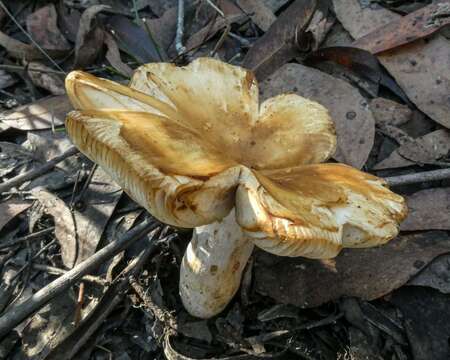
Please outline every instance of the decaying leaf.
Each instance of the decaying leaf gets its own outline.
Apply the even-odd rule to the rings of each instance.
[[[129,54],[141,63],[143,64],[160,60],[157,48],[150,35],[147,31],[133,22],[129,19],[123,16],[113,16],[108,21],[108,26],[117,41],[119,48]]]
[[[325,2],[319,2],[317,9],[314,14],[308,26],[305,31],[305,39],[302,44],[298,44],[304,52],[309,50],[316,51],[324,40],[328,33],[331,29],[335,22],[335,18],[329,10],[329,4],[326,0]]]
[[[53,69],[41,63],[37,62],[31,62],[28,65],[27,70],[29,76],[33,83],[37,86],[47,90],[54,95],[65,95],[64,83],[63,79],[52,71]]]
[[[377,125],[389,125],[398,126],[402,125],[406,123],[412,118],[413,112],[405,105],[400,104],[394,101],[384,98],[379,97],[371,100],[370,104],[370,108],[374,116],[375,121]]]
[[[237,4],[241,9],[245,11],[256,25],[263,31],[267,31],[270,27],[277,19],[273,12],[261,1],[255,0],[237,0]]]
[[[17,81],[13,76],[4,70],[0,70],[0,89],[3,89],[8,87],[14,85]]]
[[[18,215],[29,208],[31,206],[31,202],[28,202],[17,199],[10,199],[0,203],[0,230],[9,222]]]
[[[13,38],[0,31],[0,46],[4,47],[7,50],[9,55],[17,59],[22,60],[24,59],[28,61],[39,60],[47,59],[45,55],[38,49],[32,45],[24,43]],[[66,50],[60,50],[44,49],[49,56],[53,58],[60,58],[66,56],[69,52]]]
[[[366,101],[357,90],[345,81],[337,79],[318,70],[297,64],[286,64],[270,76],[267,80],[260,84],[261,98],[265,99],[279,94],[292,92],[320,103],[328,109],[336,127],[338,146],[335,158],[344,163],[360,168],[364,165],[373,146],[375,127],[374,120]]]
[[[241,12],[235,12],[227,14],[224,18],[220,17],[215,19],[213,24],[209,24],[194,34],[187,40],[185,45],[188,50],[196,49],[207,41],[220,31],[230,25],[234,23],[239,23],[244,21],[247,17],[245,13]]]
[[[299,39],[309,23],[317,5],[315,0],[301,1],[303,0],[296,0],[293,4],[288,7],[276,20],[265,34],[255,42],[246,55],[243,62],[243,66],[255,72],[256,77],[261,81],[281,66],[289,61],[299,53],[297,47]]]
[[[95,19],[97,14],[111,7],[106,5],[93,5],[84,11],[81,17],[79,24],[75,46],[75,61],[74,68],[90,65],[95,61],[100,51],[101,51],[104,39],[104,31],[95,25]]]
[[[374,166],[374,169],[378,170],[392,168],[397,168],[420,164],[431,164],[436,161],[447,156],[450,150],[450,131],[443,129],[437,130],[416,139],[407,142],[394,151],[390,156]]]
[[[271,297],[279,302],[291,304],[303,307],[313,307],[344,296],[353,296],[367,300],[373,300],[385,295],[404,284],[434,258],[450,251],[450,238],[445,231],[432,231],[426,233],[400,236],[385,245],[376,248],[360,249],[345,249],[334,259],[320,261],[301,258],[288,259],[274,256],[267,253],[258,252],[254,271],[256,290],[260,293]]]
[[[173,7],[168,9],[160,18],[152,19],[145,19],[146,26],[151,34],[157,45],[165,51],[167,51],[170,46],[173,42],[175,38],[177,22],[177,8]],[[163,56],[165,54],[160,54]]]
[[[450,254],[445,254],[436,258],[430,263],[418,274],[409,281],[408,285],[420,286],[424,286],[433,288],[445,294],[450,294],[450,279],[449,275],[450,267]]]
[[[375,54],[400,46],[430,35],[437,31],[444,26],[450,24],[450,2],[431,4],[402,17],[400,17],[360,38],[353,42],[352,46],[365,49]]]
[[[378,58],[382,64],[396,80],[412,102],[422,111],[435,121],[446,127],[450,127],[450,103],[447,98],[450,91],[450,59],[448,55],[450,51],[450,43],[444,38],[436,34],[426,41],[420,40],[386,52],[379,54]],[[357,0],[340,1],[334,0],[333,2],[337,17],[354,38],[358,39],[364,36],[380,27],[400,18],[401,16],[379,6],[364,6]]]
[[[65,266],[69,269],[73,267],[77,258],[78,250],[76,229],[73,214],[65,203],[57,196],[44,189],[35,189],[33,194],[36,198],[45,208],[45,212],[54,218],[55,226],[55,236],[60,244],[62,260]]]
[[[91,182],[81,201],[76,204],[77,209],[73,214],[78,236],[78,255],[75,263],[79,263],[95,253],[105,227],[122,193],[121,188],[111,180],[109,176],[100,168],[96,168]]]
[[[105,43],[107,47],[107,51],[105,57],[114,68],[120,73],[128,77],[130,77],[132,73],[132,69],[126,64],[121,60],[119,48],[113,36],[106,32],[105,31],[104,37]]]
[[[401,310],[404,319],[403,322],[411,349],[412,355],[414,360],[427,360],[431,359],[442,360],[450,359],[450,348],[448,344],[448,340],[450,332],[450,300],[448,296],[431,289],[427,289],[420,287],[405,287],[394,292],[391,301],[394,304]]]
[[[33,39],[43,48],[55,50],[69,50],[72,48],[60,31],[57,24],[57,13],[54,4],[49,4],[43,7],[42,7],[33,13],[27,16],[26,21],[27,29]]]
[[[32,358],[38,360],[43,360],[57,344],[61,342],[75,327],[73,320],[73,316],[75,307],[75,295],[72,289],[69,289],[68,292],[54,298],[44,307],[28,321],[26,327],[23,329],[21,355],[27,358]]]
[[[9,126],[15,128],[22,130],[29,130],[48,129],[53,127],[51,126],[59,126],[64,124],[65,115],[73,108],[66,95],[62,95],[60,96],[53,96],[41,99],[33,103],[27,104],[10,111],[0,114],[0,121]]]
[[[420,191],[406,197],[409,211],[406,219],[401,225],[401,230],[406,231],[429,230],[450,230],[450,188],[434,188]]]

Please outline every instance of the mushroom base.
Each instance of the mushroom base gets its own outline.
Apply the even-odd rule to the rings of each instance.
[[[251,240],[245,237],[235,218],[234,208],[228,216],[218,222],[195,228],[192,239],[183,258],[180,274],[180,295],[184,306],[191,315],[201,318],[209,318],[221,312],[228,304],[237,291],[240,285],[242,273],[251,254],[254,246]]]

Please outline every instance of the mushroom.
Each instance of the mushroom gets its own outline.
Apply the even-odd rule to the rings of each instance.
[[[178,227],[193,228],[193,236],[183,258],[180,276],[180,293],[184,306],[190,314],[202,318],[212,317],[224,309],[239,288],[242,273],[255,245],[273,254],[284,256],[302,256],[315,259],[333,258],[345,247],[369,247],[382,244],[397,236],[399,225],[407,211],[403,198],[390,191],[383,180],[345,165],[334,163],[320,164],[332,156],[337,145],[333,124],[326,109],[317,103],[293,94],[283,94],[258,104],[258,87],[253,74],[245,69],[208,58],[198,58],[184,68],[165,63],[146,64],[136,70],[128,87],[78,71],[69,74],[66,80],[67,93],[76,110],[69,113],[66,120],[67,133],[79,150],[99,165],[136,201],[162,222]]]

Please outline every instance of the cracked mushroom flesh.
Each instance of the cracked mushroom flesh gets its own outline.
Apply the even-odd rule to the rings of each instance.
[[[154,63],[142,66],[134,74],[128,87],[81,72],[72,72],[66,79],[67,92],[76,110],[68,114],[66,124],[68,134],[79,150],[102,167],[136,201],[162,222],[179,227],[194,228],[193,236],[182,261],[180,279],[180,294],[185,307],[192,315],[203,318],[214,316],[224,309],[238,289],[243,270],[255,245],[276,255],[315,258],[333,258],[345,247],[369,247],[383,244],[397,235],[399,222],[407,215],[404,199],[389,190],[383,180],[345,165],[333,163],[320,164],[332,156],[337,144],[334,127],[326,109],[317,103],[293,94],[278,95],[259,104],[257,83],[252,73],[241,68],[208,58],[199,58],[184,68],[165,63]]]

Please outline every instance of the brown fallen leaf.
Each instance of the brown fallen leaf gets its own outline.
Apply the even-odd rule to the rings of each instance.
[[[107,20],[108,27],[113,35],[120,49],[131,55],[134,58],[141,63],[147,63],[161,60],[155,43],[150,35],[145,29],[124,16],[114,16]]]
[[[11,37],[0,31],[0,46],[4,47],[8,52],[9,55],[16,59],[23,60],[31,61],[36,60],[47,60],[47,57],[38,49],[32,45],[26,44]],[[61,50],[43,49],[50,57],[55,58],[60,58],[65,56],[68,54],[68,50]]]
[[[349,69],[363,79],[367,79],[378,87],[378,85],[383,85],[403,100],[408,103],[409,101],[402,89],[387,75],[380,66],[376,56],[365,50],[346,46],[334,46],[332,47],[324,47],[310,53],[304,60],[305,64],[314,66],[321,65],[321,62],[326,61],[330,61]],[[377,88],[374,96],[378,96],[378,88]]]
[[[243,61],[243,66],[255,72],[255,74],[258,80],[263,80],[281,66],[289,61],[299,54],[298,46],[299,40],[310,21],[313,15],[317,5],[316,0],[296,0],[281,14],[264,35],[255,42],[246,55]]]
[[[274,13],[276,12],[287,3],[290,1],[288,0],[262,0],[261,2],[267,7]]]
[[[65,93],[64,82],[62,78],[53,72],[53,69],[41,63],[37,62],[30,62],[27,67],[27,72],[33,84],[44,89],[48,90],[51,94],[56,95],[64,95]]]
[[[69,50],[72,48],[60,31],[57,25],[57,13],[54,4],[49,4],[39,9],[33,13],[27,16],[26,21],[27,29],[33,39],[43,48],[55,50]]]
[[[267,31],[270,27],[277,19],[273,12],[262,2],[259,0],[237,0],[237,4],[252,20],[262,31]]]
[[[450,131],[443,129],[432,132],[426,135],[405,143],[398,148],[387,158],[375,165],[373,169],[377,170],[410,166],[417,164],[432,164],[436,161],[448,155],[450,148]]]
[[[0,203],[0,230],[9,222],[18,215],[29,208],[31,206],[31,202],[28,202],[16,199],[10,199]]]
[[[62,261],[65,266],[70,269],[74,266],[76,261],[78,252],[76,227],[73,214],[63,200],[43,188],[33,190],[32,193],[44,208],[46,213],[50,215],[54,218],[55,226],[55,236],[59,243],[60,244]]]
[[[121,188],[115,183],[111,179],[101,168],[96,168],[93,178],[82,199],[75,204],[76,210],[73,214],[78,236],[78,255],[76,261],[77,264],[94,254],[99,243],[105,227],[117,204],[122,192]]]
[[[316,10],[308,26],[305,31],[304,41],[299,45],[302,51],[316,51],[320,46],[333,26],[335,22],[335,18],[329,10],[329,4],[326,0],[326,2],[319,2]]]
[[[420,191],[406,197],[409,211],[406,220],[401,225],[401,230],[404,231],[431,230],[450,230],[450,188],[434,188]]]
[[[273,74],[265,81],[260,84],[261,96],[263,100],[282,93],[291,92],[318,102],[328,109],[336,127],[338,143],[336,153],[334,157],[340,161],[358,168],[362,167],[365,163],[373,146],[375,130],[375,123],[366,101],[355,88],[346,82],[335,78],[318,70],[297,64],[286,64]]]
[[[220,31],[230,25],[236,23],[241,23],[247,19],[247,15],[240,11],[235,13],[230,13],[223,17],[215,18],[213,23],[206,26],[192,35],[186,42],[186,46],[187,50],[195,50],[203,44],[210,39]]]
[[[106,9],[110,9],[110,7],[106,5],[93,5],[88,8],[82,13],[77,34],[75,46],[75,53],[74,68],[81,68],[90,65],[94,62],[101,51],[104,39],[104,32],[100,27],[96,26],[95,19],[97,14]]]
[[[177,22],[177,8],[173,7],[168,9],[160,18],[152,19],[145,19],[145,23],[148,29],[155,41],[157,45],[161,48],[166,52],[174,41],[176,32]]]
[[[1,141],[0,144],[0,176],[4,177],[14,172],[19,173],[19,169],[28,166],[33,160],[33,154],[22,146],[14,143]]]
[[[377,125],[389,125],[398,126],[402,125],[406,123],[411,119],[413,114],[412,110],[405,105],[400,104],[394,101],[384,98],[378,97],[380,98],[375,98],[370,101],[370,108],[374,116],[375,121]]]
[[[22,130],[29,130],[48,129],[53,126],[58,126],[63,125],[66,114],[73,109],[66,95],[62,95],[60,96],[53,96],[42,99],[30,104],[20,106],[13,110],[1,113],[0,116],[0,121],[9,126],[15,128]]]
[[[450,24],[450,1],[443,3],[431,4],[415,11],[403,17],[398,18],[360,38],[353,42],[352,46],[370,51],[371,53],[376,54],[411,42],[430,35],[437,31],[446,25]]]
[[[115,40],[112,35],[105,31],[104,36],[104,40],[107,47],[107,51],[105,56],[108,61],[118,72],[127,77],[131,77],[133,70],[126,64],[122,61],[119,48]]]
[[[407,285],[420,286],[424,286],[433,288],[445,294],[450,294],[450,279],[449,275],[450,267],[450,254],[445,254],[436,258],[430,263],[418,274],[409,281]]]
[[[64,2],[59,2],[57,10],[58,14],[58,23],[61,31],[65,38],[75,43],[80,20],[82,14],[78,10],[65,5]]]
[[[450,129],[450,103],[447,98],[450,91],[450,43],[438,33],[426,40],[418,40],[395,49],[379,54],[378,59],[394,78],[412,102],[432,119]],[[354,38],[358,39],[394,20],[398,20],[401,16],[379,6],[364,6],[357,0],[340,1],[334,0],[333,2],[337,17]]]
[[[291,304],[302,307],[314,307],[343,296],[352,296],[368,300],[374,300],[387,294],[403,285],[435,257],[450,251],[450,238],[446,232],[438,231],[432,231],[424,233],[400,236],[387,244],[376,248],[360,249],[344,249],[338,257],[328,260],[313,260],[302,258],[292,258],[278,257],[261,251],[257,253],[254,274],[256,291],[272,298],[278,302]]]
[[[395,291],[390,301],[400,309],[403,316],[403,323],[409,342],[413,360],[445,360],[450,358],[450,348],[448,344],[448,340],[450,332],[450,301],[449,297],[434,290],[421,287],[416,287],[410,286]]]

